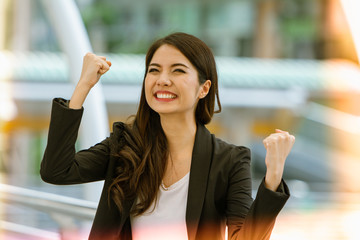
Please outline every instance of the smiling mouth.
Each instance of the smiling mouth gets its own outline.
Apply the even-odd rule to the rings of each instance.
[[[173,94],[165,93],[159,93],[155,94],[155,97],[159,99],[175,99],[177,96]]]

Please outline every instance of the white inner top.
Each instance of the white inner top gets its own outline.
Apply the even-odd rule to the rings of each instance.
[[[154,210],[154,202],[144,214],[136,217],[131,217],[132,238],[135,240],[166,240],[170,239],[175,240],[183,240],[188,239],[187,232],[185,214],[186,216],[186,210],[189,182],[189,173],[180,180],[166,189],[162,185],[159,189],[157,203]]]

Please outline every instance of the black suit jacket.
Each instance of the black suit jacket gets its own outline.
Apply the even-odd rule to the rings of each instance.
[[[186,221],[189,239],[224,239],[226,224],[228,228],[228,238],[249,240],[262,239],[269,239],[277,216],[289,197],[289,190],[283,181],[279,187],[277,193],[265,188],[263,181],[259,187],[256,198],[253,202],[251,195],[250,152],[248,148],[229,144],[217,138],[208,131],[205,126],[198,124],[192,156],[186,214]],[[125,208],[120,213],[108,194],[108,189],[114,177],[117,158],[112,155],[112,146],[123,143],[122,139],[123,123],[119,122],[114,123],[112,132],[109,137],[89,149],[75,152],[75,144],[83,110],[68,109],[64,99],[54,99],[53,104],[47,145],[41,165],[40,175],[44,181],[55,184],[74,184],[105,180],[103,189],[89,239],[131,239],[130,210],[135,200],[124,202]]]

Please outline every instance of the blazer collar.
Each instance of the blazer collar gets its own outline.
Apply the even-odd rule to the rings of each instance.
[[[208,182],[208,178],[213,154],[213,149],[212,136],[205,126],[201,124],[197,124],[197,129],[192,156],[192,160],[191,164],[189,186],[187,204],[186,215],[186,219],[189,239],[195,239],[199,222],[201,215]]]

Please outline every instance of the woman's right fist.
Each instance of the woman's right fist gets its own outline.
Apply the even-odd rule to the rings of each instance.
[[[106,60],[106,57],[102,56],[98,56],[92,53],[88,53],[84,56],[83,61],[83,63],[82,70],[80,78],[79,83],[88,87],[91,88],[99,81],[100,77],[104,74],[110,69],[111,63],[111,62]]]

